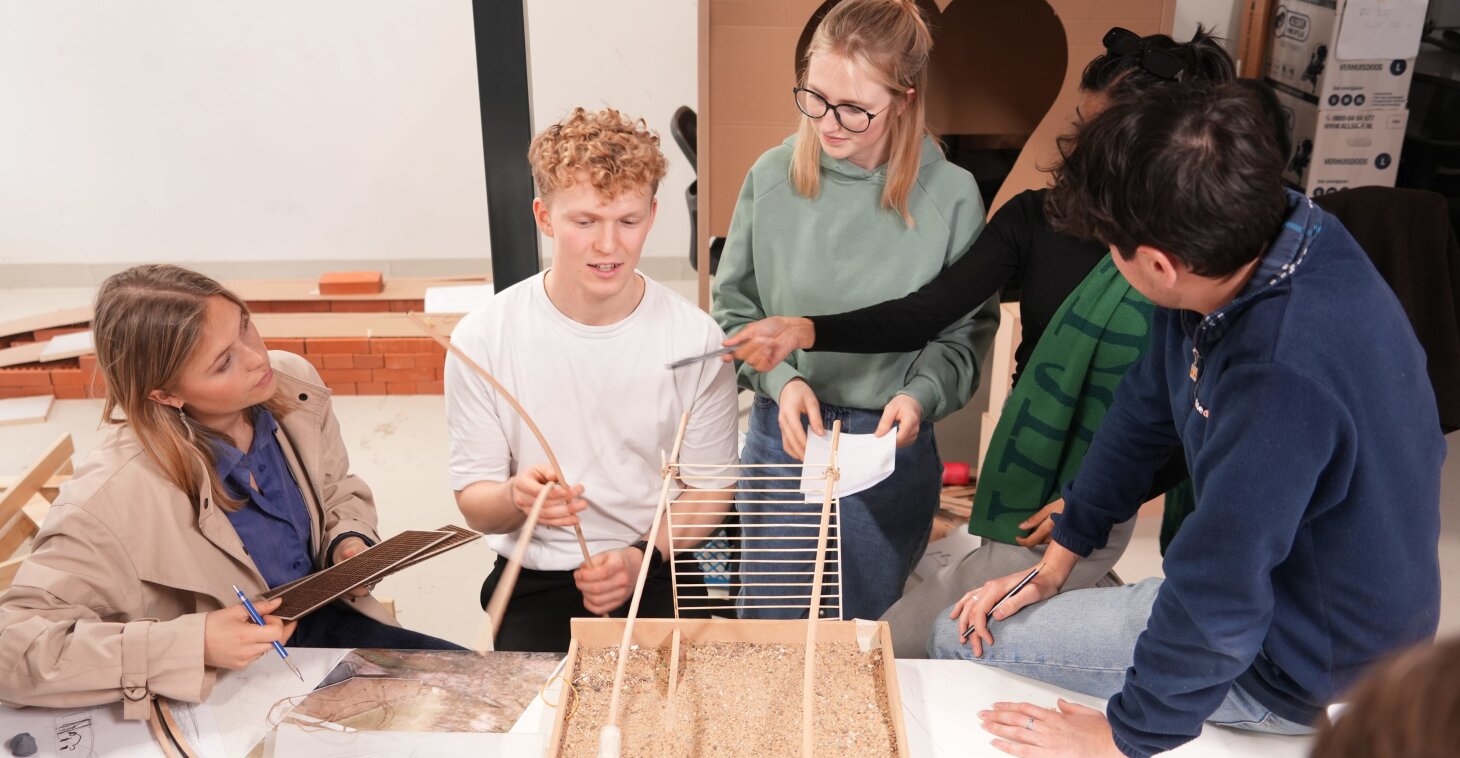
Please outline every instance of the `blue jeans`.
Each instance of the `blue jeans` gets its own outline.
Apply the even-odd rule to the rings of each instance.
[[[899,597],[915,563],[927,545],[941,485],[941,466],[931,423],[924,422],[913,445],[897,450],[893,475],[872,488],[840,499],[839,528],[832,529],[827,562],[840,558],[840,576],[827,576],[822,616],[834,615],[836,591],[841,589],[841,618],[878,619]],[[744,529],[746,558],[772,561],[768,563],[741,563],[740,618],[805,619],[811,594],[809,586],[789,587],[776,585],[811,581],[821,502],[805,503],[796,480],[756,482],[755,489],[786,489],[786,494],[737,492],[737,506]],[[750,418],[750,426],[742,456],[743,464],[782,464],[786,466],[745,472],[757,476],[800,476],[799,463],[783,451],[778,418],[779,406],[769,398],[757,394]],[[835,420],[841,420],[843,434],[869,434],[875,431],[883,412],[821,404],[822,420],[828,432]],[[775,500],[774,505],[755,501]]]
[[[960,642],[957,621],[948,619],[951,606],[939,615],[929,642],[929,655],[934,658],[959,659],[990,665],[1084,694],[1107,699],[1122,690],[1127,670],[1132,664],[1136,640],[1145,627],[1162,580],[1153,578],[1118,587],[1073,590],[1026,608],[992,628],[996,644],[984,647],[983,657],[974,658],[970,645]],[[1314,729],[1276,715],[1234,684],[1219,708],[1205,720],[1217,724],[1247,730],[1288,735],[1310,734]]]

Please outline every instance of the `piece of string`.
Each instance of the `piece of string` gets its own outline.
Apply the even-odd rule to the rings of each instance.
[[[576,688],[571,681],[564,679],[560,670],[544,683],[540,690],[539,696],[548,707],[556,709],[561,703],[550,702],[547,697],[547,691],[554,681],[562,681],[568,689],[568,697],[570,701],[569,711],[565,719],[571,719],[575,713],[579,700]]]

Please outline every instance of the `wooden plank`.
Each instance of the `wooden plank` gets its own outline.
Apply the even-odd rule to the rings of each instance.
[[[1236,61],[1239,68],[1239,76],[1246,78],[1260,78],[1265,75],[1267,54],[1272,36],[1272,28],[1271,24],[1273,9],[1272,0],[1246,0],[1243,5],[1240,37],[1237,42]]]
[[[39,330],[89,322],[93,314],[92,306],[88,305],[79,307],[59,310],[41,314],[14,319],[0,323],[0,337],[15,335]]]
[[[46,420],[55,400],[54,396],[47,394],[28,397],[0,399],[0,426],[42,422]]]
[[[38,343],[31,343],[0,349],[0,368],[38,362],[44,349],[49,345],[48,341]]]
[[[409,319],[409,313],[387,313],[323,313],[289,314],[260,313],[253,315],[253,320],[263,338],[388,337],[423,337],[420,328]],[[434,314],[429,318],[436,328],[449,332],[461,318],[463,314]]]
[[[63,472],[51,477],[39,487],[40,494],[48,501],[53,501],[58,494],[60,487],[70,480],[70,471]],[[0,492],[10,488],[20,481],[20,476],[5,476],[0,478]],[[71,465],[69,459],[63,469],[70,469]]]
[[[1,562],[0,563],[0,590],[7,589],[13,581],[20,565],[24,559],[24,555]]]
[[[74,453],[74,444],[69,434],[63,434],[56,442],[51,445],[19,480],[16,484],[0,495],[0,524],[9,520],[40,490],[41,485],[50,479]]]
[[[95,353],[94,337],[91,330],[86,331],[63,335],[52,338],[43,349],[40,359],[43,363]]]
[[[260,280],[244,280],[229,282],[226,286],[245,301],[347,300],[419,300],[424,298],[425,290],[430,287],[490,283],[491,276],[459,276],[455,277],[386,277],[381,292],[373,294],[320,296],[318,280],[302,279]]]
[[[0,527],[0,558],[7,559],[14,556],[27,539],[33,536],[38,530],[38,526],[26,510],[22,510]]]

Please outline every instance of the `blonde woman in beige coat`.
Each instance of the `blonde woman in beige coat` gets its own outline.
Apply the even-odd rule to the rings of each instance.
[[[140,266],[108,278],[98,293],[94,322],[99,367],[108,384],[103,420],[111,429],[60,492],[12,585],[0,598],[0,701],[25,705],[78,706],[122,700],[128,718],[145,718],[153,695],[194,702],[207,698],[218,669],[242,669],[270,651],[275,640],[296,646],[346,647],[455,648],[452,644],[400,628],[365,590],[289,625],[270,615],[278,601],[256,603],[267,624],[254,624],[231,590],[235,584],[251,597],[357,553],[378,539],[374,501],[366,484],[352,473],[326,388],[313,367],[297,355],[266,350],[242,300],[208,277],[174,266]]]

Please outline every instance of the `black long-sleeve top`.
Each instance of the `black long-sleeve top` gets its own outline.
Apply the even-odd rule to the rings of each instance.
[[[815,328],[814,351],[857,353],[911,352],[920,349],[944,328],[971,311],[1013,281],[1020,286],[1022,337],[1015,353],[1017,379],[1044,330],[1062,303],[1074,291],[1108,250],[1105,245],[1056,233],[1050,227],[1044,212],[1045,189],[1025,191],[1008,201],[994,216],[967,253],[918,290],[903,297],[845,313],[809,317]]]

